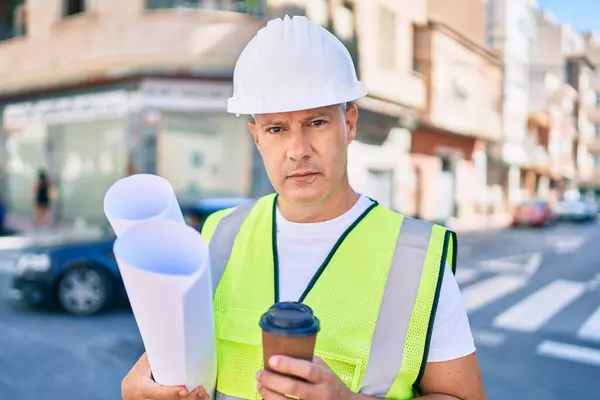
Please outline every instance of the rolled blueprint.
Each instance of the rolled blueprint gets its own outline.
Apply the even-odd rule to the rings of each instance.
[[[116,239],[114,252],[140,333],[145,347],[155,382],[167,386],[184,385],[190,390],[202,385],[209,394],[214,392],[217,368],[212,286],[208,248],[198,232],[184,223],[165,218],[153,218],[136,223]]]
[[[174,191],[170,183],[165,179],[159,176],[150,174],[136,174],[119,180],[110,187],[104,198],[104,212],[118,238],[130,227],[140,222],[152,219],[171,219],[175,221],[185,223]]]

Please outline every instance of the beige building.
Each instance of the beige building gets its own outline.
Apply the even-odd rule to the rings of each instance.
[[[358,102],[360,113],[357,139],[350,147],[349,173],[351,182],[356,189],[376,199],[381,203],[405,214],[414,215],[416,211],[416,185],[414,171],[409,154],[412,131],[415,127],[421,109],[426,105],[426,91],[423,77],[413,70],[413,25],[426,22],[426,2],[422,0],[360,0],[355,2],[356,29],[361,35],[357,38],[358,62],[358,71],[360,79],[365,81],[369,95]],[[332,15],[341,15],[337,9]],[[340,37],[339,30],[335,31]]]
[[[0,100],[2,104],[2,136],[6,149],[2,159],[5,197],[10,213],[27,217],[31,215],[31,186],[39,168],[47,169],[59,190],[58,216],[64,220],[101,221],[103,192],[117,179],[131,172],[158,172],[172,182],[182,202],[192,201],[201,196],[246,196],[271,190],[246,129],[246,119],[225,113],[226,100],[232,93],[231,76],[234,64],[242,48],[263,23],[266,12],[264,2],[225,2],[199,2],[196,9],[176,7],[179,1],[111,0],[64,1],[58,0],[34,0],[5,14],[4,27],[13,27],[0,44]]]
[[[502,68],[498,55],[488,50],[480,43],[442,21],[431,18],[427,23],[416,28],[415,53],[415,71],[422,75],[426,86],[426,105],[422,114],[422,123],[412,138],[411,154],[417,171],[419,216],[428,220],[445,221],[450,218],[461,219],[473,218],[502,208],[502,194],[499,188],[490,188],[487,183],[487,150],[500,141],[502,133]]]
[[[533,48],[532,61],[529,77],[530,86],[529,101],[529,109],[532,114],[543,114],[547,115],[548,131],[548,138],[546,142],[548,157],[548,180],[541,179],[538,191],[550,195],[550,200],[557,200],[566,189],[577,188],[581,180],[590,180],[593,159],[588,150],[588,144],[593,131],[589,117],[594,108],[590,83],[593,73],[593,66],[585,53],[585,42],[581,34],[564,24],[551,14],[539,11],[536,14],[537,24],[537,39]]]
[[[485,1],[481,0],[428,0],[427,5],[429,18],[439,21],[443,21],[447,26],[453,29],[474,43],[480,46],[485,46],[486,42],[486,34],[485,30],[486,18]]]
[[[586,35],[587,54],[592,63],[596,68],[590,79],[591,93],[591,103],[592,107],[589,111],[589,116],[593,129],[592,134],[588,136],[587,146],[591,156],[591,172],[583,179],[581,183],[584,188],[594,191],[599,198],[600,196],[600,38],[593,35]]]
[[[285,15],[305,15],[333,31],[342,40],[356,60],[357,73],[367,84],[369,96],[358,103],[361,110],[358,139],[351,147],[351,179],[357,189],[402,212],[412,214],[416,208],[414,201],[415,183],[409,153],[412,129],[427,98],[422,76],[413,70],[413,25],[426,22],[426,1],[358,0],[350,2],[317,0],[199,1],[167,0],[87,0],[77,1],[45,0],[28,2],[27,6],[7,11],[5,25],[11,27],[0,44],[0,101],[2,105],[3,139],[7,149],[3,158],[5,195],[10,212],[27,217],[31,214],[30,189],[39,168],[47,169],[59,188],[58,216],[66,220],[103,220],[101,201],[106,188],[119,177],[134,172],[160,173],[172,182],[182,203],[204,196],[238,196],[259,195],[272,189],[245,129],[246,119],[225,113],[226,100],[232,93],[231,78],[234,64],[242,48],[267,18]]]

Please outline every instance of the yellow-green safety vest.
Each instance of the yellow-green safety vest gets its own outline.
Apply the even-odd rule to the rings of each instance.
[[[411,399],[418,396],[420,381],[424,371],[444,268],[449,264],[455,273],[457,243],[455,234],[444,227],[401,215],[374,203],[342,235],[318,271],[300,300],[311,307],[322,323],[318,336],[315,351],[351,390],[368,396],[393,399]],[[278,298],[278,263],[275,220],[276,194],[272,194],[232,209],[216,212],[207,219],[202,229],[202,235],[209,243],[213,286],[218,368],[216,399],[258,399],[255,375],[263,366],[261,330],[258,324],[260,317]]]

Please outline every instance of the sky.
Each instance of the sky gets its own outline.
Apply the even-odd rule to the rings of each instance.
[[[558,18],[561,22],[566,23],[581,31],[594,31],[600,33],[600,0],[537,0],[538,4],[545,10],[552,11]]]

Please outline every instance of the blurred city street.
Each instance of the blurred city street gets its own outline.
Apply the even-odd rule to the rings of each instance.
[[[600,254],[600,225],[595,223],[580,225],[559,225],[542,230],[510,229],[460,235],[459,268],[457,275],[470,316],[489,400],[531,400],[595,399],[596,395],[589,390],[596,386],[600,364],[600,276],[597,265]],[[122,309],[87,318],[76,318],[57,311],[36,311],[23,307],[14,297],[8,286],[11,266],[10,257],[5,255],[0,280],[0,318],[3,322],[0,332],[0,391],[6,399],[32,400],[36,399],[61,400],[68,398],[107,400],[120,398],[120,380],[143,351],[135,323],[130,312]]]
[[[300,128],[352,129],[355,134],[347,150],[346,174],[327,173],[329,162],[307,155],[302,156],[320,169],[300,174],[318,179],[343,175],[352,188],[400,214],[445,226],[459,233],[458,280],[469,316],[489,400],[597,400],[600,372],[600,23],[600,7],[591,1],[523,0],[92,0],[0,0],[0,400],[111,400],[121,398],[121,380],[144,350],[133,314],[127,307],[103,310],[127,295],[113,246],[116,233],[107,221],[105,195],[115,182],[139,173],[163,177],[173,190],[169,210],[179,205],[186,223],[199,230],[210,214],[281,190],[273,170],[288,183],[292,168],[269,168],[269,159],[292,160],[290,140],[284,157],[267,157],[253,126],[272,131],[260,122],[261,115],[277,111],[269,108],[237,113],[235,92],[262,96],[254,103],[293,104],[292,96],[330,96],[311,105],[341,106],[356,122],[335,124],[316,120]],[[339,39],[331,52],[322,40],[281,33],[289,56],[277,58],[262,50],[250,61],[259,73],[238,72],[241,51],[269,20],[289,16],[332,38],[323,28]],[[132,190],[149,202],[162,196],[150,190]],[[351,86],[361,90],[349,98],[336,96]],[[448,347],[457,350],[457,328]],[[134,196],[128,195],[112,203],[121,206]],[[25,307],[24,297],[44,307]],[[262,92],[261,86],[272,87],[278,96]],[[144,214],[136,199],[130,208]],[[156,289],[135,279],[137,287]],[[340,42],[349,52],[340,58]],[[353,82],[332,84],[334,78]]]

